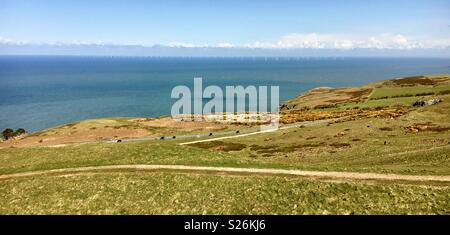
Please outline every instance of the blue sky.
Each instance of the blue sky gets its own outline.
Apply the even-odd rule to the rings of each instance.
[[[182,1],[163,0],[159,1],[123,1],[111,0],[107,1],[67,0],[0,0],[0,43],[61,43],[134,44],[148,46],[156,44],[191,47],[208,46],[232,47],[293,48],[391,48],[406,49],[450,47],[450,1],[431,0],[387,1],[342,0],[316,1],[257,1],[253,0],[239,1],[235,0],[221,1],[202,0]]]

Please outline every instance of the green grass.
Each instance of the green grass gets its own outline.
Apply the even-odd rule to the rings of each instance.
[[[351,102],[337,105],[337,107],[329,108],[323,110],[328,111],[342,111],[347,109],[360,108],[360,109],[365,108],[374,108],[378,107],[395,106],[400,106],[411,107],[414,102],[421,99],[425,99],[422,97],[411,96],[413,97],[397,97],[393,98],[381,99],[370,100],[363,102]],[[425,98],[426,100],[429,96]]]
[[[66,146],[57,148],[12,148],[0,150],[0,173],[4,174],[31,171],[75,167],[106,165],[131,164],[177,164],[207,166],[224,166],[270,168],[284,168],[295,169],[393,173],[406,174],[432,174],[437,175],[450,174],[450,159],[448,155],[450,150],[448,131],[444,132],[405,133],[403,126],[413,123],[405,116],[402,120],[394,120],[376,119],[353,121],[350,126],[348,122],[285,130],[274,133],[261,134],[237,139],[231,139],[209,145],[199,146],[180,146],[176,144],[181,140],[151,141],[128,143],[102,143]],[[220,148],[220,146],[229,147],[239,143],[239,151],[227,151],[235,148]],[[393,131],[384,131],[379,129],[390,125]],[[433,113],[437,120],[429,119],[441,125],[439,116]],[[334,137],[339,132],[346,133],[341,137]],[[341,143],[350,145],[340,147]],[[406,152],[424,150],[424,152]],[[388,145],[383,145],[386,140]]]
[[[0,174],[5,174],[41,170],[75,167],[128,164],[178,164],[202,166],[220,166],[297,169],[328,171],[326,170],[431,175],[450,175],[450,138],[449,131],[428,131],[416,133],[407,133],[405,127],[413,124],[430,122],[438,127],[449,127],[450,103],[446,97],[443,103],[432,106],[419,108],[397,119],[365,119],[328,125],[324,124],[309,127],[281,130],[277,132],[255,135],[237,139],[230,139],[198,146],[180,146],[176,143],[190,140],[176,140],[112,143],[100,143],[73,145],[55,148],[41,147],[0,149]]]
[[[128,134],[124,133],[111,132],[108,134],[96,134],[98,135],[96,139],[127,139],[131,135],[133,131],[141,131],[140,137],[146,137],[174,136],[196,134],[204,134],[209,131],[213,132],[232,131],[251,127],[253,126],[236,124],[230,125],[215,123],[208,123],[212,126],[192,128],[184,128],[169,126],[148,125],[135,120],[144,118],[124,117],[115,117],[109,118],[89,119],[66,124],[32,133],[29,136],[33,136],[50,137],[54,137],[57,139],[61,139],[60,143],[73,143],[86,141],[94,139],[88,137],[94,129],[99,130],[104,130],[125,129],[130,131]],[[82,135],[76,140],[61,140],[63,139],[71,136],[74,132]]]
[[[442,91],[450,91],[450,85],[442,85],[434,87],[430,86],[407,87],[399,88],[401,87],[391,88],[376,88],[368,100],[363,102],[351,102],[340,104],[335,107],[327,108],[323,110],[312,110],[315,111],[342,111],[347,109],[360,108],[370,108],[392,106],[399,106],[412,107],[413,103],[419,100],[426,99],[431,99],[436,97],[443,98],[444,101],[450,99],[450,97],[448,94],[442,95],[439,93]],[[424,94],[426,93],[433,93],[436,95],[416,96],[416,94]]]
[[[299,178],[266,176],[244,176],[192,175],[151,172],[142,172],[138,173],[103,173],[91,175],[51,176],[5,180],[0,181],[0,214],[449,214],[450,202],[448,198],[450,194],[450,188],[446,187],[390,184],[373,184],[329,182],[323,182]]]
[[[176,141],[152,141],[121,143],[99,143],[68,146],[56,148],[38,148],[4,149],[0,150],[0,173],[3,174],[29,171],[88,166],[130,164],[177,164],[200,165],[230,166],[243,165],[258,165],[256,160],[249,158],[236,158],[232,155],[224,152],[213,153],[213,151],[197,148],[176,145]]]
[[[392,98],[398,96],[405,96],[409,95],[414,96],[418,94],[429,93],[433,93],[437,94],[442,91],[446,91],[450,90],[450,85],[441,85],[437,86],[425,86],[403,87],[390,87],[376,88],[372,93],[370,97],[370,99],[377,99],[385,97],[389,97]]]
[[[57,148],[41,147],[0,149],[0,174],[4,174],[75,167],[132,164],[176,164],[200,166],[220,166],[362,172],[391,173],[417,175],[450,175],[450,132],[444,128],[450,127],[450,95],[438,95],[445,101],[429,107],[411,108],[411,104],[418,99],[435,97],[402,97],[372,100],[362,103],[347,103],[326,111],[358,108],[400,105],[409,106],[409,113],[396,119],[378,118],[363,119],[282,130],[275,132],[188,146],[176,145],[189,139],[137,142],[76,144]],[[26,177],[0,181],[0,214],[268,214],[449,214],[450,187],[444,183],[439,186],[408,185],[403,182],[330,182],[294,177],[248,175],[244,176],[226,175],[176,174],[172,172],[120,171],[90,172],[83,175]],[[429,87],[377,88],[374,93],[375,97],[395,96],[428,92]],[[408,132],[407,127],[416,123],[427,123],[436,127],[433,131]],[[105,124],[93,119],[77,124],[84,128]],[[114,124],[125,125],[129,120],[125,118],[116,118]],[[437,86],[432,88],[435,93],[440,89],[448,89],[450,86]]]
[[[403,126],[407,126],[409,122],[406,117],[403,125],[395,124],[391,121],[377,119],[356,121],[349,125],[345,123],[339,123],[328,126],[324,125],[312,128],[301,128],[257,136],[242,138],[238,140],[224,140],[228,142],[234,142],[254,147],[247,148],[244,152],[249,155],[267,162],[285,163],[293,167],[311,170],[328,170],[412,174],[450,174],[450,149],[448,132],[406,133]],[[392,131],[384,131],[380,128],[387,127],[393,127]],[[344,136],[336,137],[337,133],[344,133]]]
[[[315,112],[326,111],[342,111],[346,109],[361,108],[368,108],[392,106],[402,106],[411,107],[414,102],[421,99],[430,99],[436,97],[441,97],[448,100],[450,97],[446,92],[450,92],[450,85],[446,84],[431,86],[420,85],[411,87],[397,87],[385,86],[380,82],[370,84],[371,87],[375,87],[368,100],[361,102],[349,102],[335,105],[337,106],[323,109],[311,109]],[[435,76],[426,76],[429,77],[441,77],[444,75],[437,75]]]

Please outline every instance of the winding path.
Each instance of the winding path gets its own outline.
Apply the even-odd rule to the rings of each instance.
[[[450,176],[405,175],[397,174],[364,173],[354,172],[316,171],[292,170],[285,169],[255,168],[222,167],[193,166],[180,165],[109,165],[105,166],[96,166],[86,167],[68,168],[48,170],[9,174],[0,175],[0,180],[11,179],[22,177],[27,177],[58,174],[69,174],[78,173],[76,174],[90,173],[94,171],[121,170],[166,170],[182,172],[198,172],[221,173],[246,174],[279,175],[286,175],[307,177],[316,178],[341,179],[354,180],[389,180],[423,182],[435,181],[436,182],[450,182]]]
[[[268,129],[251,132],[235,135],[206,139],[187,142],[179,143],[179,145],[186,145],[204,142],[208,142],[226,139],[245,137],[247,136],[277,131],[280,130],[295,128],[302,126],[309,126],[313,125],[327,122],[332,121],[338,119],[320,119],[322,120],[308,121],[301,122],[290,124],[286,124],[278,128],[272,128],[268,127]]]

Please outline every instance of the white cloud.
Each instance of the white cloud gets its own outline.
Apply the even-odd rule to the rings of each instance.
[[[289,34],[284,36],[277,42],[277,46],[281,48],[312,48],[319,49],[323,48],[334,49],[347,49],[362,48],[385,49],[407,49],[430,48],[434,48],[439,44],[435,43],[420,42],[411,38],[399,34],[395,35],[389,34],[382,34],[365,38],[360,36],[347,36],[343,35],[321,34],[312,33],[308,34],[301,34],[298,33],[294,34]],[[437,41],[442,42],[438,45],[444,48],[450,46],[450,42],[443,43],[441,39]]]
[[[239,47],[254,48],[275,48],[277,47],[276,44],[266,42],[262,42],[256,41],[256,42],[245,44]]]
[[[222,48],[230,48],[237,47],[233,44],[229,43],[220,43],[216,46]]]
[[[0,44],[6,44],[23,45],[28,44],[28,41],[25,40],[19,41],[8,38],[2,37],[0,35]]]
[[[335,45],[336,41],[337,40],[333,38],[333,36],[321,34],[323,35],[320,35],[315,33],[305,34],[296,33],[294,34],[289,34],[284,36],[278,41],[277,45],[282,48],[331,48],[334,43]]]
[[[275,42],[269,42],[259,41],[243,44],[236,44],[224,42],[213,45],[188,43],[184,42],[172,42],[164,45],[169,47],[190,48],[203,48],[207,47],[228,48],[249,48],[272,49],[300,49],[304,48],[319,49],[355,49],[359,48],[370,49],[399,49],[403,50],[418,49],[429,49],[450,48],[450,38],[434,38],[426,37],[418,38],[397,34],[381,34],[369,36],[334,34],[302,33],[291,33],[281,37]],[[68,42],[56,42],[50,43],[21,41],[0,37],[0,44],[19,45],[33,44],[36,45],[92,45],[104,46],[108,45],[115,46],[123,46],[127,45],[142,46],[146,46],[133,43],[127,44],[108,43],[100,40],[93,42],[76,41]]]
[[[172,43],[168,43],[167,46],[172,47],[184,47],[188,48],[199,47],[196,45],[191,43],[177,42],[170,42]]]
[[[353,49],[357,48],[374,49],[409,49],[432,48],[443,48],[450,47],[450,39],[427,39],[419,40],[399,34],[391,35],[393,34],[381,34],[374,36],[365,37],[349,35],[325,34],[310,33],[306,34],[298,33],[293,33],[281,37],[276,43],[264,42],[256,42],[244,45],[244,47],[263,48],[301,48],[324,49]]]

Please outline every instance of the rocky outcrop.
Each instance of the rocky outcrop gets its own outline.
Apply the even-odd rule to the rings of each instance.
[[[295,108],[297,105],[293,104],[295,105],[285,104],[281,104],[279,108],[280,111],[286,110],[290,110]]]
[[[442,99],[432,99],[427,101],[421,100],[419,100],[414,103],[413,106],[414,107],[428,106],[436,104],[442,102]]]

